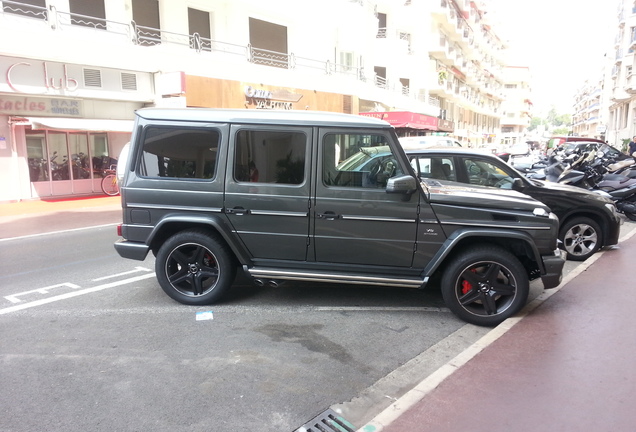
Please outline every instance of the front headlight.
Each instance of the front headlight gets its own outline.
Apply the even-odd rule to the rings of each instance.
[[[547,209],[541,208],[536,208],[532,211],[535,216],[544,217],[549,217],[549,212],[545,210]]]

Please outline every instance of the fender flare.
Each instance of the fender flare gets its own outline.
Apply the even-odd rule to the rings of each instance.
[[[146,241],[146,245],[152,245],[155,239],[161,235],[170,225],[177,225],[184,224],[189,229],[200,227],[204,227],[211,228],[214,232],[218,233],[230,248],[240,263],[244,264],[251,261],[250,255],[246,248],[238,239],[232,227],[224,217],[220,215],[202,216],[178,214],[170,214],[162,218],[153,228]]]
[[[427,279],[443,264],[450,254],[454,252],[460,243],[464,240],[471,237],[481,237],[511,239],[522,241],[529,249],[540,270],[541,274],[545,274],[546,270],[540,253],[531,235],[525,232],[493,229],[475,229],[469,228],[455,231],[446,240],[435,255],[434,255],[425,268],[422,275]]]

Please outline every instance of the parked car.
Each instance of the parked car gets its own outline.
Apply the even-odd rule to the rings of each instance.
[[[430,135],[426,136],[399,137],[399,141],[403,148],[418,148],[436,146],[463,147],[460,143],[451,137],[445,136]]]
[[[591,142],[604,143],[604,141],[599,139],[591,138],[576,136],[553,136],[547,141],[546,148],[548,150],[554,149],[559,147],[565,143],[576,142],[580,142],[584,141],[587,142]]]
[[[449,181],[469,184],[474,186],[504,189],[513,189],[528,195],[544,203],[559,217],[560,223],[559,238],[562,242],[570,260],[583,261],[605,246],[615,245],[618,241],[622,219],[618,216],[615,206],[611,200],[600,195],[580,188],[556,183],[529,179],[512,167],[497,157],[464,149],[440,148],[408,150],[407,155],[412,165],[422,178],[434,178],[441,181]]]
[[[449,309],[465,321],[486,326],[496,325],[520,310],[527,301],[530,280],[540,278],[547,289],[560,284],[565,253],[557,249],[558,219],[544,204],[519,193],[476,191],[466,186],[440,187],[438,182],[428,186],[417,179],[391,125],[381,120],[353,115],[299,111],[181,109],[138,109],[121,185],[123,222],[117,229],[122,238],[114,247],[122,257],[143,261],[151,251],[155,256],[156,278],[167,295],[184,304],[203,305],[218,301],[231,288],[238,268],[260,285],[275,285],[288,280],[420,288],[435,280]]]

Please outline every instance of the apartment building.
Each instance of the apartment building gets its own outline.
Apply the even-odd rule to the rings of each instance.
[[[532,116],[532,110],[531,73],[529,68],[525,66],[505,66],[504,73],[505,99],[502,105],[503,115],[501,122],[501,143],[505,146],[510,146],[526,142],[526,131],[530,124]]]
[[[572,117],[572,131],[575,136],[587,137],[601,139],[605,140],[607,115],[604,106],[604,97],[603,93],[604,85],[603,81],[599,79],[595,80],[591,79],[586,81],[582,87],[576,93],[574,99],[574,113]]]
[[[616,32],[612,47],[608,47],[603,71],[590,79],[577,94],[575,98],[573,122],[573,132],[581,136],[602,138],[615,147],[621,149],[636,133],[636,76],[631,72],[634,66],[636,45],[636,3],[632,0],[619,0],[617,4],[616,23]]]
[[[466,144],[477,147],[498,141],[503,113],[505,47],[486,18],[484,7],[468,0],[324,0],[320,2],[236,0],[0,0],[0,25],[5,36],[0,40],[0,178],[7,187],[0,189],[0,201],[99,193],[102,170],[112,164],[131,134],[135,109],[147,106],[325,110],[380,117],[393,124],[400,135],[450,134]]]

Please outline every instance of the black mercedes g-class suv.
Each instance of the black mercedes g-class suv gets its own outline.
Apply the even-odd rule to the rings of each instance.
[[[152,250],[158,282],[171,298],[188,305],[205,305],[216,301],[232,286],[238,267],[259,282],[290,280],[419,288],[436,279],[448,308],[467,322],[488,326],[496,325],[520,310],[527,301],[530,280],[541,277],[545,289],[559,285],[564,261],[563,252],[557,249],[558,220],[543,203],[511,191],[483,191],[468,187],[446,187],[431,179],[427,182],[417,178],[390,124],[377,119],[337,113],[252,110],[176,109],[147,108],[137,111],[136,122],[121,179],[123,219],[115,249],[123,257],[143,261]]]

